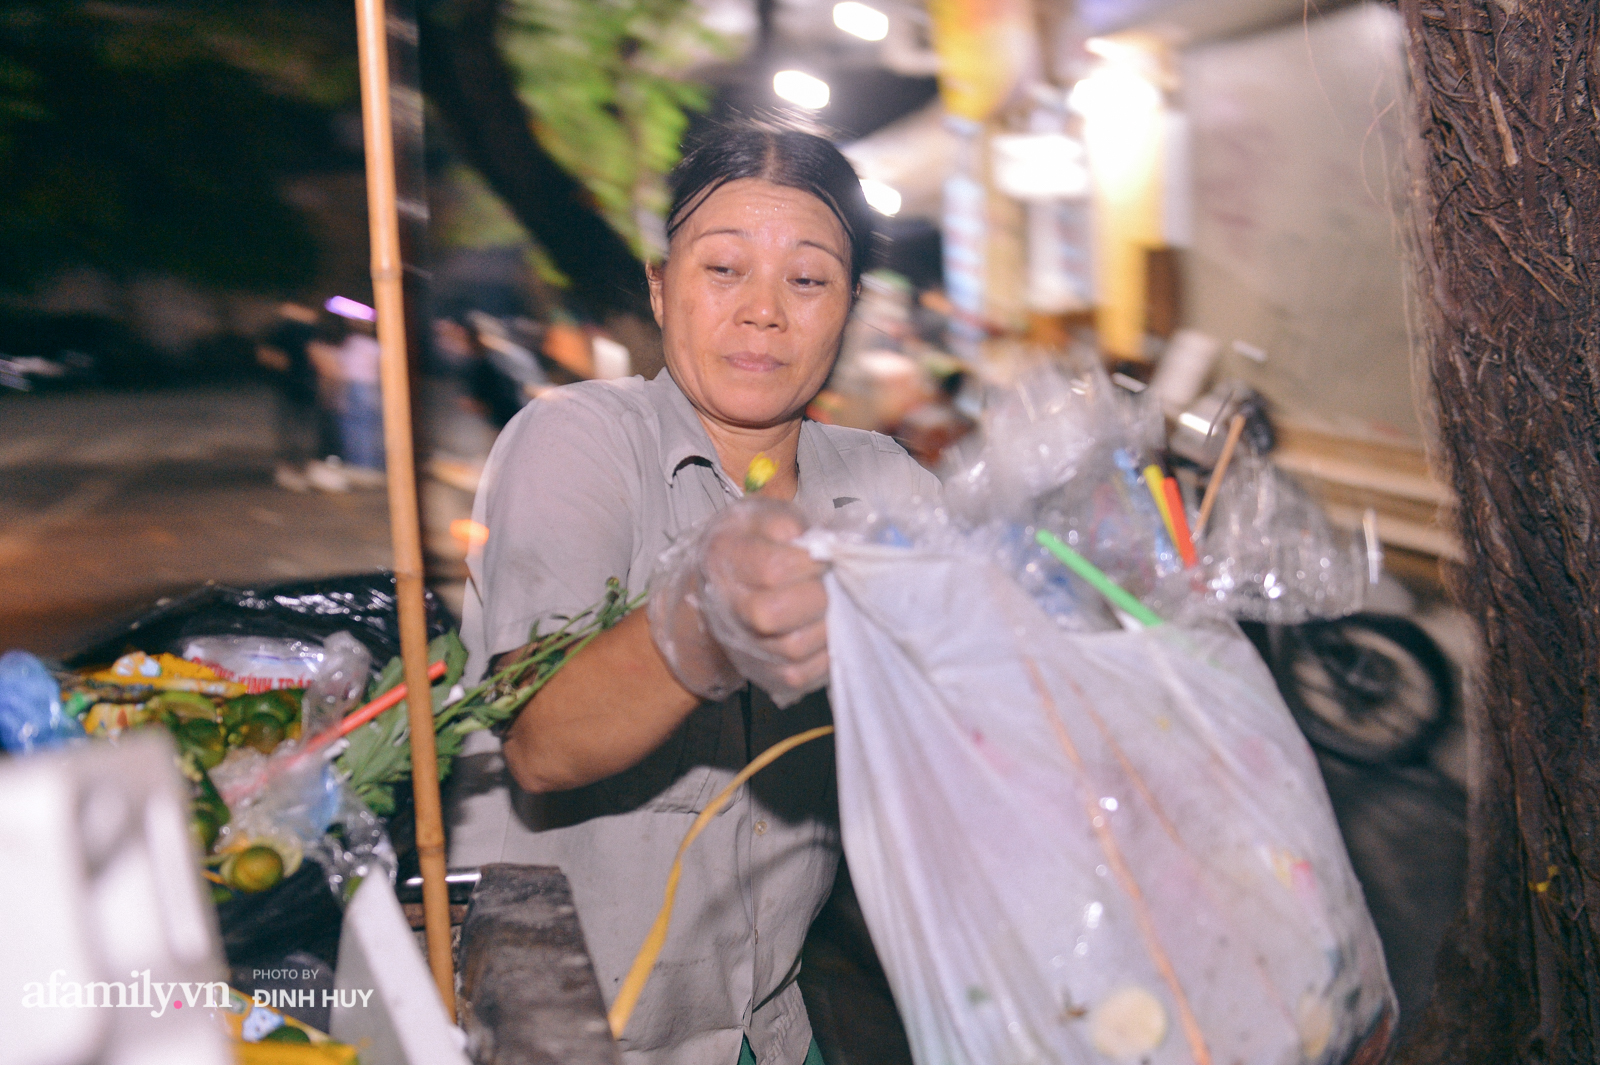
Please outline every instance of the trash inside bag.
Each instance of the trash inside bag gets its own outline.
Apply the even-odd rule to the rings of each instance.
[[[1095,357],[1079,355],[1061,364],[1032,367],[990,398],[979,438],[966,441],[944,466],[944,522],[968,534],[981,530],[1046,528],[1121,587],[1169,619],[1210,616],[1283,624],[1350,615],[1363,609],[1367,589],[1378,580],[1383,555],[1375,536],[1357,537],[1335,527],[1319,504],[1289,476],[1251,446],[1242,447],[1220,483],[1214,511],[1198,539],[1191,533],[1200,516],[1160,464],[1164,450],[1157,407],[1114,386]],[[1078,631],[1110,631],[1120,622],[1076,577],[1058,576],[1054,603],[1040,602],[1062,627]],[[1038,592],[1030,565],[1043,556],[1026,536],[1016,536],[1005,565],[1009,572]],[[927,515],[897,516],[897,521],[926,524]]]
[[[1237,619],[1287,625],[1361,612],[1369,586],[1376,583],[1382,548],[1333,527],[1320,506],[1290,476],[1277,469],[1267,458],[1245,448],[1234,461],[1235,469],[1219,490],[1218,501],[1203,541],[1199,572],[1205,600]]]
[[[855,887],[919,1063],[984,1062],[1272,1065],[1340,1061],[1358,1046],[1385,1041],[1396,1009],[1383,956],[1314,761],[1255,651],[1231,624],[1159,625],[1138,631],[1075,632],[1056,624],[1011,575],[982,553],[868,542],[813,536],[811,550],[831,556],[828,620],[842,833]]]
[[[1022,374],[1011,388],[995,393],[983,415],[981,437],[954,454],[944,469],[944,520],[970,539],[975,532],[1003,540],[1008,571],[1038,592],[1044,584],[1053,585],[1054,603],[1045,606],[1061,626],[1080,632],[1118,629],[1117,618],[1085,584],[1054,566],[1037,567],[1046,556],[1024,531],[1035,526],[1051,530],[1137,598],[1164,602],[1187,593],[1161,589],[1183,570],[1182,554],[1157,504],[1151,483],[1158,444],[1150,423],[1155,407],[1114,387],[1097,358],[1081,355],[1062,368],[1041,365]],[[929,517],[896,515],[897,520],[925,526]]]

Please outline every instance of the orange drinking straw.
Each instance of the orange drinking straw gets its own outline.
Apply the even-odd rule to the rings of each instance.
[[[344,718],[334,732],[332,738],[338,738],[346,735],[375,718],[405,699],[408,693],[408,686],[402,683]],[[429,679],[435,681],[444,676],[448,668],[447,663],[440,661],[429,667],[428,674]]]
[[[1174,541],[1186,568],[1195,566],[1198,560],[1188,524],[1186,513],[1176,478],[1167,477],[1163,482],[1164,493],[1168,504],[1167,510],[1174,533]]]

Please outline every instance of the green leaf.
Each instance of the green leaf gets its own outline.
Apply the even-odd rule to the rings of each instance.
[[[618,580],[611,579],[600,601],[550,634],[540,635],[537,624],[529,639],[540,646],[527,662],[504,671],[458,698],[450,699],[466,667],[467,651],[455,632],[448,632],[429,643],[430,662],[445,661],[448,670],[430,689],[440,779],[447,777],[468,733],[506,721],[588,640],[617,623],[642,601],[642,596],[630,599]],[[394,812],[393,785],[411,778],[411,757],[406,700],[349,734],[347,746],[335,763],[357,796],[382,817]],[[397,656],[385,665],[369,686],[369,699],[394,688],[402,679],[402,662]]]
[[[554,159],[583,183],[610,224],[645,253],[635,211],[641,208],[658,212],[666,207],[661,177],[678,161],[678,145],[691,111],[704,109],[710,98],[705,88],[683,81],[683,73],[699,62],[732,54],[731,41],[703,28],[693,0],[507,0],[499,30],[500,51],[515,75],[521,98],[534,117],[534,134]]]

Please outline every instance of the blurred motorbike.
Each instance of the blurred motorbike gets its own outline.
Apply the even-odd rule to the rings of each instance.
[[[1287,704],[1307,739],[1322,751],[1365,765],[1405,763],[1423,756],[1455,713],[1458,694],[1454,666],[1429,634],[1406,616],[1366,611],[1364,585],[1378,583],[1382,553],[1374,527],[1366,530],[1366,550],[1343,551],[1338,543],[1345,535],[1332,528],[1320,502],[1269,463],[1258,459],[1234,477],[1246,487],[1234,502],[1247,508],[1247,527],[1234,549],[1258,554],[1235,578],[1250,582],[1258,571],[1274,586],[1269,593],[1237,595],[1234,614],[1268,665]],[[1244,415],[1248,452],[1265,457],[1277,440],[1264,400],[1245,387],[1224,384],[1180,413],[1170,444],[1173,454],[1202,468],[1217,462],[1221,436],[1214,428],[1236,414]],[[1281,604],[1296,599],[1297,583],[1322,579],[1321,594],[1302,594],[1299,614],[1262,608],[1274,595]],[[1299,557],[1288,547],[1311,544]],[[1329,581],[1329,575],[1346,570],[1346,579]]]
[[[1408,762],[1424,754],[1454,714],[1458,692],[1453,667],[1436,642],[1417,623],[1398,615],[1360,613],[1284,626],[1245,621],[1241,626],[1268,665],[1289,708],[1308,740],[1320,749],[1358,763],[1370,765]]]

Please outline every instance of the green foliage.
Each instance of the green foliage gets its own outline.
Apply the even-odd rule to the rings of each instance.
[[[387,816],[395,810],[393,786],[411,778],[408,700],[404,700],[372,721],[350,733],[346,750],[335,760],[339,771],[346,776],[352,791],[378,816]],[[446,673],[433,685],[431,694],[436,726],[452,689],[459,681],[466,664],[467,650],[453,631],[434,639],[429,645],[429,663],[446,662]],[[403,661],[398,656],[390,660],[370,684],[367,696],[369,702],[403,682]],[[438,736],[438,760],[443,778],[459,749],[462,736],[454,737],[453,744]]]
[[[475,731],[507,724],[555,672],[593,637],[615,625],[643,600],[641,596],[630,600],[618,581],[612,578],[601,601],[549,634],[540,634],[536,625],[522,657],[452,702],[449,696],[461,678],[467,660],[467,650],[453,631],[430,642],[429,662],[446,662],[447,670],[431,690],[439,778],[447,777],[467,735]],[[335,761],[353,791],[376,815],[387,816],[395,811],[394,785],[411,778],[409,730],[405,700],[348,735],[348,747]],[[403,661],[395,656],[371,682],[366,696],[370,702],[403,681]]]
[[[445,249],[521,248],[528,268],[546,283],[563,289],[571,283],[541,245],[531,239],[526,229],[475,169],[460,163],[449,166],[437,179],[429,180],[434,208],[430,221],[431,239],[435,247]]]
[[[675,164],[689,114],[708,105],[706,89],[681,80],[681,73],[698,58],[727,53],[728,43],[699,24],[692,0],[508,0],[503,9],[500,37],[502,54],[515,75],[521,98],[534,117],[534,131],[545,151],[586,186],[603,216],[645,254],[635,208],[661,213],[667,204],[661,177]]]

